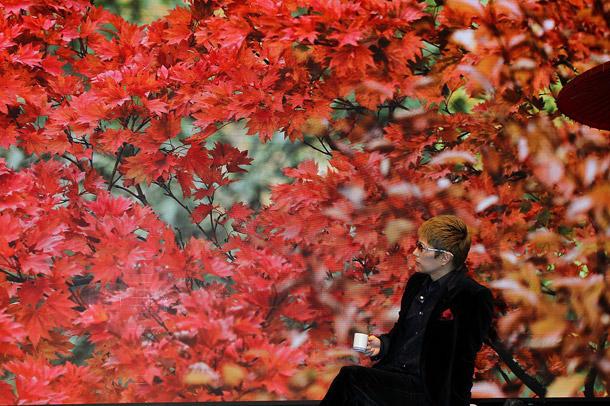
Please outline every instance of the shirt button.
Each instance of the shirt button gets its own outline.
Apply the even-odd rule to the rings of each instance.
[[[417,335],[420,333],[417,331],[414,333]]]
[[[419,315],[423,315],[423,312],[421,311],[420,310]]]

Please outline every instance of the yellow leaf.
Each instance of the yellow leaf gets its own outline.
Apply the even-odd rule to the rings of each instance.
[[[511,303],[524,303],[531,306],[537,306],[539,299],[537,294],[526,288],[516,281],[509,279],[500,279],[489,284],[494,288],[502,291],[502,295]]]
[[[388,222],[385,227],[384,231],[387,239],[390,244],[394,244],[401,240],[404,235],[412,232],[414,228],[414,224],[405,219],[396,219]]]
[[[461,151],[449,150],[440,153],[430,160],[429,163],[431,165],[456,164],[462,164],[466,163],[474,165],[477,161],[476,157],[465,151]]]
[[[305,398],[308,399],[319,399],[323,398],[327,391],[327,388],[324,387],[317,384],[313,384],[315,385],[310,385],[305,391]]]
[[[309,386],[316,377],[317,375],[315,370],[311,369],[303,369],[305,370],[300,370],[295,373],[290,379],[289,384],[290,388],[295,391],[301,391]]]
[[[525,266],[518,269],[518,271],[511,275],[511,279],[515,280],[522,286],[526,288],[531,291],[537,295],[541,294],[541,283],[536,271],[533,267]]]
[[[576,395],[579,390],[584,384],[586,374],[576,374],[575,375],[565,376],[555,379],[552,383],[548,388],[546,395],[548,397],[571,397]]]
[[[232,363],[223,366],[221,370],[222,375],[225,385],[232,387],[239,386],[244,379],[247,375],[247,371],[242,367],[238,365]]]
[[[500,0],[493,2],[491,6],[499,13],[503,13],[511,18],[516,19],[521,18],[523,14],[517,1],[511,0]]]
[[[184,376],[184,385],[205,385],[213,382],[214,378],[208,374],[200,372],[190,372]]]
[[[534,246],[538,249],[543,251],[557,251],[563,246],[566,241],[566,239],[560,235],[547,230],[538,230],[533,232],[528,235],[528,238]]]
[[[497,383],[493,382],[474,382],[472,389],[472,398],[501,398],[506,397],[502,390]]]
[[[538,320],[530,325],[531,336],[527,345],[532,348],[552,348],[557,346],[561,341],[567,326],[567,321],[556,312],[547,312],[545,318]]]

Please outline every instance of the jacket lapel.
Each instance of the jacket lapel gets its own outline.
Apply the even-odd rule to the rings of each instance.
[[[436,305],[431,317],[444,310],[460,291],[460,286],[463,281],[466,277],[462,271],[458,271],[453,273],[450,277],[451,278],[448,282],[439,299]]]
[[[425,280],[425,275],[420,273],[414,273],[411,277],[407,286],[403,295],[401,302],[401,309],[405,309],[401,314],[401,316],[405,316],[416,294]]]

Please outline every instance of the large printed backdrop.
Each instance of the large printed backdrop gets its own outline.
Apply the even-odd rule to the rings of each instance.
[[[468,264],[471,276],[495,289],[498,342],[512,364],[505,364],[491,347],[484,347],[477,362],[474,396],[608,396],[610,357],[605,347],[610,319],[610,290],[605,280],[608,264],[610,146],[607,133],[576,125],[557,112],[553,98],[566,80],[610,58],[610,7],[602,0],[519,1],[515,0],[376,0],[194,1],[145,26],[136,26],[84,0],[2,0],[0,18],[0,146],[6,159],[0,160],[0,403],[98,403],[321,398],[341,364],[367,361],[348,349],[352,331],[382,333],[392,327],[404,282],[412,272],[410,258],[418,225],[429,216],[452,212],[470,224],[475,238]],[[273,184],[267,201],[221,198],[255,178],[254,151],[238,147],[240,138],[259,140],[258,152],[272,147],[279,136],[319,154],[283,169],[286,181]],[[155,202],[162,194],[178,208],[183,222],[168,226]],[[245,125],[242,135],[223,138],[222,131]]]

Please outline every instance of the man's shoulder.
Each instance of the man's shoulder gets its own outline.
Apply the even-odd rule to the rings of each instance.
[[[476,294],[482,292],[487,292],[491,295],[491,290],[487,287],[460,271],[457,283],[460,288],[467,291],[472,294]]]

